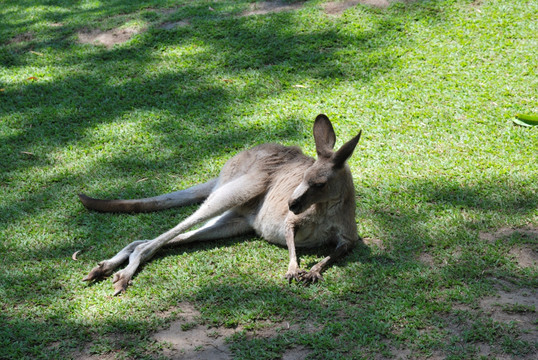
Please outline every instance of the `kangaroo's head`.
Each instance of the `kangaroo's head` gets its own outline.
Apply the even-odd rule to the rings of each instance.
[[[343,196],[345,191],[342,187],[346,185],[347,181],[346,176],[345,162],[352,154],[361,136],[361,132],[356,136],[346,143],[338,151],[333,151],[336,139],[335,133],[331,123],[326,115],[320,114],[315,119],[313,130],[317,154],[317,159],[311,167],[304,173],[302,181],[294,191],[289,200],[289,209],[295,214],[300,214],[314,204],[332,201],[336,201]]]

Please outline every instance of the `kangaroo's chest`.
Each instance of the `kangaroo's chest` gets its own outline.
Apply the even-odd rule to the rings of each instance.
[[[286,225],[288,221],[293,221],[295,226],[295,235],[294,239],[296,247],[317,247],[330,242],[334,239],[334,231],[337,220],[328,213],[319,209],[309,209],[298,216],[292,214],[289,210],[286,201],[285,206],[279,207],[262,207],[256,216],[252,217],[249,222],[259,236],[263,237],[266,241],[286,247]]]
[[[311,161],[307,161],[301,157],[300,159],[283,166],[273,173],[267,192],[237,210],[245,217],[257,234],[269,242],[286,246],[286,224],[292,216],[295,227],[295,246],[300,247],[314,247],[319,246],[332,240],[331,231],[335,226],[337,219],[327,206],[318,204],[298,215],[293,215],[289,210],[289,200],[293,192],[301,182],[305,172],[311,165]]]

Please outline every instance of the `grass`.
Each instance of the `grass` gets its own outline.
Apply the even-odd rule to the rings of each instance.
[[[384,9],[358,5],[337,16],[325,14],[322,1],[308,1],[298,10],[257,16],[241,16],[251,1],[158,0],[132,1],[2,1],[0,29],[0,277],[0,358],[74,358],[82,355],[140,358],[163,358],[163,348],[150,335],[179,316],[178,304],[189,301],[202,312],[200,322],[209,326],[257,328],[263,322],[291,321],[312,326],[316,331],[291,330],[263,339],[240,334],[229,340],[235,358],[275,359],[297,345],[309,350],[309,358],[377,358],[406,354],[413,358],[438,357],[456,359],[504,356],[529,359],[537,350],[536,342],[518,323],[499,321],[479,305],[482,298],[495,294],[499,287],[536,294],[537,266],[523,266],[509,253],[514,246],[524,246],[536,256],[536,234],[531,231],[512,231],[509,236],[482,236],[503,229],[536,229],[538,221],[538,131],[512,125],[516,113],[537,113],[537,1],[448,0],[395,3]],[[112,298],[109,280],[88,285],[79,281],[95,263],[110,256],[132,240],[153,238],[192,212],[194,207],[140,215],[107,215],[85,211],[76,198],[79,191],[102,197],[141,197],[187,187],[216,175],[224,162],[238,151],[266,141],[300,145],[310,156],[315,154],[311,131],[312,118],[324,111],[334,122],[339,145],[362,129],[364,134],[350,164],[356,181],[358,231],[369,243],[326,272],[324,283],[306,288],[287,285],[283,279],[287,264],[287,251],[258,239],[233,239],[175,249],[154,259],[139,272],[125,296]],[[126,42],[109,47],[79,42],[79,33],[125,28],[138,32]],[[303,265],[314,264],[329,249],[301,252]],[[510,304],[507,312],[535,316],[535,306]],[[165,30],[159,25],[188,20],[181,26]],[[70,258],[79,249],[77,262]]]

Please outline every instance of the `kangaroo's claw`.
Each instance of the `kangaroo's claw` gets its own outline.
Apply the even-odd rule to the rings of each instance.
[[[311,271],[302,273],[300,279],[300,281],[306,286],[316,283],[323,280],[323,276],[318,271],[312,270]]]
[[[114,275],[113,281],[114,285],[114,292],[113,296],[116,296],[120,294],[125,292],[127,288],[131,283],[131,279],[125,276],[120,272],[119,272]]]
[[[298,269],[294,271],[289,271],[285,274],[285,278],[287,279],[289,284],[291,284],[293,280],[300,282],[306,271],[301,269]]]
[[[90,281],[102,279],[108,276],[112,273],[113,269],[110,269],[106,267],[104,262],[101,262],[89,272],[87,276],[81,280],[86,281],[90,282]]]

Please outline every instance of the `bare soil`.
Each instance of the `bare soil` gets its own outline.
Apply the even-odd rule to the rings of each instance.
[[[301,2],[293,3],[286,3],[278,0],[276,1],[269,1],[252,3],[249,10],[243,12],[242,16],[260,15],[279,12],[296,10],[301,8],[305,5]],[[327,14],[334,15],[340,15],[346,10],[359,4],[367,5],[381,8],[385,8],[389,6],[391,2],[398,1],[396,0],[348,0],[344,1],[336,1],[323,4],[324,9]],[[400,0],[399,1],[407,2],[411,0]]]
[[[509,254],[521,268],[525,268],[536,267],[538,264],[538,226],[532,225],[528,225],[520,228],[504,227],[492,232],[482,232],[479,234],[479,238],[490,243],[496,242],[500,240],[508,240],[513,237],[516,237],[524,243],[515,245],[510,249]]]
[[[243,12],[241,16],[261,15],[286,11],[296,10],[302,8],[304,4],[302,2],[292,3],[286,3],[282,1],[266,1],[264,2],[260,2],[252,3],[247,11]]]
[[[108,48],[112,48],[114,45],[124,43],[129,40],[132,36],[146,30],[131,27],[125,28],[118,28],[105,31],[84,29],[78,32],[78,42],[86,44],[103,45]],[[288,3],[281,0],[272,1],[256,2],[251,4],[248,10],[244,11],[241,16],[261,15],[280,12],[297,10],[304,6],[304,2]],[[326,13],[332,15],[340,15],[346,10],[358,4],[362,4],[384,8],[388,6],[394,1],[408,2],[413,0],[347,0],[325,3],[323,6]],[[181,20],[179,21],[169,21],[156,25],[159,29],[171,30],[190,25],[189,20]],[[20,42],[32,40],[32,34],[20,34],[9,42]],[[164,14],[171,14],[177,11],[177,7],[173,7],[155,11]]]
[[[536,311],[538,307],[538,294],[537,289],[525,288],[509,291],[503,290],[499,290],[495,296],[483,298],[480,302],[480,308],[486,313],[490,315],[493,320],[503,323],[510,323],[514,324],[523,331],[522,340],[533,342],[538,341],[538,328],[536,325],[538,321],[538,315]]]
[[[422,253],[421,255],[420,253],[418,260],[429,267],[434,267],[435,263],[435,261],[432,255],[428,253]]]
[[[17,35],[9,40],[8,43],[15,43],[15,44],[19,43],[26,42],[30,41],[34,39],[34,35],[30,32],[27,32]]]
[[[218,327],[207,327],[199,323],[200,313],[190,303],[182,303],[179,307],[182,311],[180,319],[174,322],[167,328],[161,330],[154,334],[154,339],[159,342],[165,342],[168,346],[164,354],[169,359],[192,360],[196,359],[219,360],[232,359],[232,354],[225,340],[238,332],[245,333],[243,327],[232,328]],[[291,324],[285,321],[280,323],[262,323],[260,329],[246,332],[247,338],[272,338],[283,332],[292,330],[299,331],[314,332],[320,330],[312,324]],[[282,359],[291,360],[299,360],[304,359],[312,352],[307,348],[299,346],[287,350],[283,355]]]
[[[509,254],[514,257],[519,267],[524,268],[536,267],[538,264],[538,254],[537,249],[532,247],[529,245],[524,245],[522,246],[515,246],[510,250]]]
[[[414,0],[346,0],[344,1],[338,1],[328,2],[323,5],[324,9],[327,14],[334,15],[341,15],[344,11],[359,4],[361,4],[381,8],[386,8],[393,2],[397,1],[406,3]]]
[[[536,326],[538,319],[536,309],[538,306],[538,293],[536,289],[532,288],[516,288],[508,282],[498,280],[497,291],[495,295],[483,298],[479,302],[477,309],[464,305],[454,307],[454,309],[473,313],[481,313],[481,316],[486,316],[497,322],[511,325],[520,332],[518,339],[533,344],[538,340],[538,327]],[[479,342],[475,344],[477,351],[477,356],[482,358],[493,359],[535,359],[534,355],[530,354],[518,356],[505,354],[497,344],[491,344],[483,342]],[[468,331],[468,325],[453,321],[448,324],[447,329],[451,334],[460,334],[464,331]]]
[[[512,227],[504,227],[492,232],[481,232],[479,235],[480,239],[490,242],[494,242],[498,240],[512,237],[515,234],[520,236],[524,238],[528,238],[534,240],[538,240],[538,226],[532,225],[526,225],[528,226],[516,228]]]
[[[190,22],[187,20],[182,20],[178,21],[170,22],[165,22],[159,25],[158,28],[167,30],[171,30],[177,28],[185,27],[190,25]]]
[[[382,240],[381,239],[373,238],[363,238],[363,240],[364,244],[370,247],[373,246],[375,246],[382,250],[385,250],[386,248],[384,245]]]
[[[110,48],[117,44],[121,44],[126,42],[134,35],[142,31],[141,29],[130,27],[125,28],[120,28],[112,29],[107,31],[97,30],[83,30],[78,33],[78,38],[80,43],[88,44],[103,45],[108,48]]]

